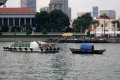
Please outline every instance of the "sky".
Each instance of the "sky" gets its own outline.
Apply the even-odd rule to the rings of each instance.
[[[77,16],[77,12],[92,12],[92,7],[94,6],[98,6],[99,8],[99,10],[115,10],[118,18],[119,16],[120,18],[120,4],[119,6],[120,0],[69,0],[69,7],[71,7],[72,11],[72,19],[76,18]],[[50,2],[50,0],[37,0],[37,11],[39,12],[41,7],[48,7],[48,6]],[[8,0],[6,5],[8,6],[6,7],[20,7],[20,0]]]

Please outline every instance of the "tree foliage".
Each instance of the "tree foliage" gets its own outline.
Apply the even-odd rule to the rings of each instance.
[[[45,12],[47,11],[42,11],[39,13],[37,13],[35,17],[36,21],[36,27],[37,25],[36,30],[38,32],[42,32],[40,31],[46,30],[50,32],[51,31],[59,31],[59,32],[64,30],[66,26],[68,27],[70,25],[68,16],[63,13],[62,11],[58,10],[54,10],[49,13]]]
[[[58,31],[62,31],[66,28],[64,27],[69,27],[69,25],[70,25],[68,16],[64,14],[61,10],[54,10],[49,13],[50,22],[50,26],[53,30]]]
[[[41,12],[36,14],[35,16],[36,24],[36,30],[37,32],[41,31],[45,29],[47,30],[49,26],[49,16],[47,12],[45,11],[41,11]]]
[[[21,27],[17,26],[12,26],[11,28],[11,32],[20,32],[21,31]]]
[[[104,38],[105,36],[105,19],[109,19],[109,17],[105,14],[100,15],[101,18],[104,18]]]
[[[87,13],[83,15],[82,16],[77,18],[78,19],[75,19],[73,23],[73,27],[76,32],[80,32],[81,30],[81,28],[84,33],[86,28],[87,29],[91,24],[92,19],[93,20],[90,14],[91,13]]]
[[[87,27],[88,26],[92,25],[91,24],[91,21],[94,19],[92,18],[90,13],[86,13],[84,14],[80,17],[77,18],[81,18],[85,19]]]
[[[4,24],[1,28],[1,32],[8,32],[9,30],[9,26],[5,25]]]
[[[73,25],[74,30],[77,32],[81,32],[81,30],[84,31],[85,31],[85,30],[87,27],[86,28],[87,24],[86,26],[87,22],[86,23],[85,19],[81,18],[77,18],[79,19],[74,20]]]

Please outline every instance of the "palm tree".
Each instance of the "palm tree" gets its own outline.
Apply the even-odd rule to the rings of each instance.
[[[111,22],[113,24],[114,30],[114,39],[116,34],[115,31],[115,24],[120,22],[117,20],[115,20]]]
[[[103,24],[101,24],[102,30],[102,37],[103,35]]]
[[[104,18],[104,38],[105,36],[105,19],[109,19],[109,17],[105,14],[104,14],[99,17]]]
[[[96,29],[99,25],[100,24],[98,20],[93,20],[91,23],[95,29],[95,37],[96,35]]]

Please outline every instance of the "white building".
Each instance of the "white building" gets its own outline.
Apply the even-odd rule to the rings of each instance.
[[[22,26],[28,24],[30,24],[31,27],[35,27],[35,16],[36,12],[35,11],[28,8],[0,8],[0,27],[3,25],[8,25],[9,27],[14,26]]]
[[[114,28],[117,36],[117,34],[120,34],[119,30],[118,32],[117,24],[115,24],[115,28],[111,22],[115,20],[117,20],[117,18],[113,18],[108,16],[109,18],[110,19],[105,19],[105,35],[114,36]],[[101,23],[100,24],[96,29],[96,36],[102,36],[103,33],[104,35],[104,18],[98,17],[94,19],[97,20]],[[92,25],[92,29],[91,34],[95,34],[95,29]],[[103,27],[101,26],[103,23]]]

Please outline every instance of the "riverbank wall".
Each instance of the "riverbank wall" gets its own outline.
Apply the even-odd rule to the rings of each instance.
[[[80,39],[80,41],[79,40],[76,42],[76,39],[72,39],[73,40],[65,39],[63,41],[61,41],[61,38],[60,39],[59,38],[57,39],[56,38],[0,38],[0,42],[16,42],[16,41],[43,41],[43,42],[58,42],[59,43],[60,42],[60,43],[120,43],[120,39],[114,39],[114,38],[112,38],[111,39],[109,38],[109,39],[106,39],[102,41],[99,41],[95,39],[95,40],[91,40],[91,41],[89,39]],[[82,40],[82,41],[81,40]],[[88,41],[87,41],[88,40]],[[86,41],[87,41],[87,42]]]
[[[48,41],[48,38],[0,38],[0,42],[10,42],[23,41]]]

